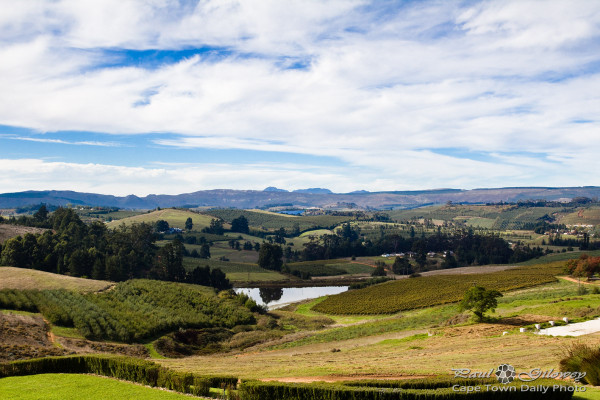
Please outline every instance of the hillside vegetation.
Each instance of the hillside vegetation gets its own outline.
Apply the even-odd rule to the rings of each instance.
[[[107,339],[128,342],[138,341],[182,328],[233,327],[237,325],[250,324],[255,321],[251,312],[233,299],[216,297],[212,288],[194,285],[145,280],[131,280],[117,284],[112,290],[97,294],[80,294],[65,290],[0,290],[0,308],[40,312],[52,323],[61,326],[73,326],[85,337],[91,339]]]

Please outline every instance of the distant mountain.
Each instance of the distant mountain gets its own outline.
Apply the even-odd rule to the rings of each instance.
[[[349,194],[361,194],[370,193],[369,191],[365,190],[357,190],[355,191],[349,192]]]
[[[159,207],[203,206],[233,208],[253,208],[276,204],[290,204],[300,207],[324,207],[337,204],[354,204],[360,208],[382,209],[401,208],[410,208],[434,204],[443,204],[447,202],[478,204],[492,202],[515,202],[521,200],[563,200],[579,197],[600,198],[600,187],[568,187],[562,188],[534,187],[522,188],[499,188],[464,190],[450,189],[411,191],[367,192],[339,194],[333,193],[326,189],[308,189],[293,192],[283,191],[233,190],[226,189],[208,190],[176,195],[151,195],[140,197],[132,195],[123,197],[70,191],[31,191],[0,194],[0,208],[12,208],[41,203],[56,205],[64,205],[113,206],[128,209],[152,209]]]
[[[282,189],[277,188],[272,186],[269,186],[262,191],[267,192],[288,192],[288,190]]]
[[[320,194],[329,194],[333,193],[328,189],[322,188],[310,188],[306,189],[298,189],[293,191],[293,193],[301,193]]]

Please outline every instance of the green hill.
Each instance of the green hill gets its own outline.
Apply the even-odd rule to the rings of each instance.
[[[193,230],[200,230],[205,227],[209,226],[211,221],[214,217],[189,211],[176,209],[164,209],[123,219],[116,221],[112,221],[106,225],[110,228],[115,228],[123,223],[130,225],[136,223],[148,223],[152,224],[160,220],[166,220],[172,228],[173,227],[184,229],[186,220],[191,217],[193,222]]]

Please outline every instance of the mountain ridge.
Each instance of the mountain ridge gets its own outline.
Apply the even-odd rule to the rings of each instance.
[[[275,191],[221,189],[204,190],[174,195],[162,194],[152,194],[142,197],[134,195],[119,196],[71,191],[46,190],[42,191],[26,191],[0,194],[0,208],[11,208],[42,203],[57,205],[108,206],[129,209],[152,209],[159,207],[203,206],[229,208],[251,208],[282,204],[291,204],[302,207],[326,207],[335,208],[336,204],[351,205],[355,208],[370,209],[382,209],[416,207],[424,205],[442,204],[450,201],[456,203],[477,203],[515,202],[521,200],[561,200],[581,197],[600,198],[600,187],[592,186],[583,187],[544,187],[457,189],[441,189],[406,191],[361,192],[347,193],[322,193]]]

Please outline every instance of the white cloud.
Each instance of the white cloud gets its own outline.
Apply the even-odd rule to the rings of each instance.
[[[343,191],[361,188],[352,182],[354,168],[366,170],[363,183],[374,189],[487,186],[533,185],[551,172],[557,174],[551,181],[577,176],[583,184],[600,184],[598,177],[578,171],[580,164],[564,154],[576,155],[597,169],[596,155],[600,149],[599,131],[600,87],[598,44],[600,37],[600,3],[587,1],[479,1],[462,8],[453,2],[418,2],[382,13],[381,3],[361,1],[200,1],[194,4],[167,0],[143,1],[66,1],[19,3],[0,16],[0,124],[32,128],[41,131],[74,130],[126,134],[168,132],[181,135],[170,139],[155,139],[159,145],[188,148],[245,149],[339,157],[351,169],[331,175],[297,173],[306,178],[306,186],[333,186],[322,179],[332,179]],[[104,67],[103,49],[178,49],[190,47],[223,46],[233,53],[218,58],[206,53],[149,70],[142,65]],[[465,156],[441,156],[434,151],[451,147],[499,155],[488,163],[476,162]],[[305,69],[283,69],[279,66],[297,59],[308,63]],[[241,183],[236,178],[219,176],[225,182],[232,187]],[[520,154],[542,153],[547,159]],[[282,179],[265,173],[265,179]],[[518,151],[519,157],[505,156]]]

